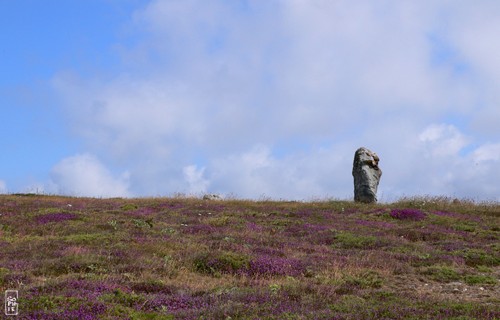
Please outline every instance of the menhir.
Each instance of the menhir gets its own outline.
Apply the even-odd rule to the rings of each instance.
[[[352,172],[354,179],[354,199],[356,202],[371,203],[377,202],[377,190],[382,173],[381,169],[378,167],[379,157],[373,152],[363,147],[358,149],[355,153]]]

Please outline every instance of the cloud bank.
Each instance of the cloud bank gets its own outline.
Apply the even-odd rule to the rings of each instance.
[[[124,173],[120,176],[116,177],[93,156],[88,154],[83,154],[66,158],[53,167],[51,174],[53,190],[56,193],[62,193],[77,196],[104,197],[110,197],[129,196],[128,185],[128,173]]]
[[[120,51],[121,71],[104,77],[61,72],[54,80],[54,87],[76,135],[84,141],[86,152],[97,155],[102,163],[89,155],[65,159],[53,169],[53,179],[59,191],[93,195],[161,195],[177,192],[196,193],[211,192],[230,193],[247,198],[267,197],[293,199],[324,197],[352,198],[352,159],[357,148],[363,145],[378,153],[383,174],[378,199],[389,201],[404,195],[442,195],[500,201],[499,179],[500,113],[500,62],[496,54],[499,50],[500,4],[495,1],[483,1],[481,6],[467,2],[349,1],[241,1],[154,0],[134,14],[129,26],[141,35],[132,41],[112,45]],[[104,166],[128,172],[128,177],[112,175]],[[88,177],[82,170],[94,173]]]
[[[6,183],[4,181],[0,180],[0,194],[6,194],[8,192]]]

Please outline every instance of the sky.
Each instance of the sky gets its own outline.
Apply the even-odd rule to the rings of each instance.
[[[98,197],[146,197],[216,193],[228,197],[254,199],[315,200],[317,199],[353,199],[352,161],[356,149],[364,146],[378,154],[383,172],[378,191],[379,202],[394,202],[402,197],[441,196],[479,201],[500,201],[500,2],[496,0],[467,1],[463,0],[209,0],[0,0],[0,193],[35,193]]]

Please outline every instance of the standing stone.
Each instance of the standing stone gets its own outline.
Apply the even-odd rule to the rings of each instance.
[[[378,167],[379,157],[373,152],[363,147],[358,149],[355,153],[352,172],[354,179],[354,199],[356,202],[373,203],[378,201],[376,196],[378,186],[382,173],[381,169]]]

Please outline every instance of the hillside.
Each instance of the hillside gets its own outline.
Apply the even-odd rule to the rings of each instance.
[[[500,205],[453,201],[446,199],[406,199],[393,204],[364,205],[346,201],[295,202],[229,200],[217,201],[182,198],[104,199],[49,196],[0,195],[0,290],[19,290],[19,319],[493,319],[500,319]]]

